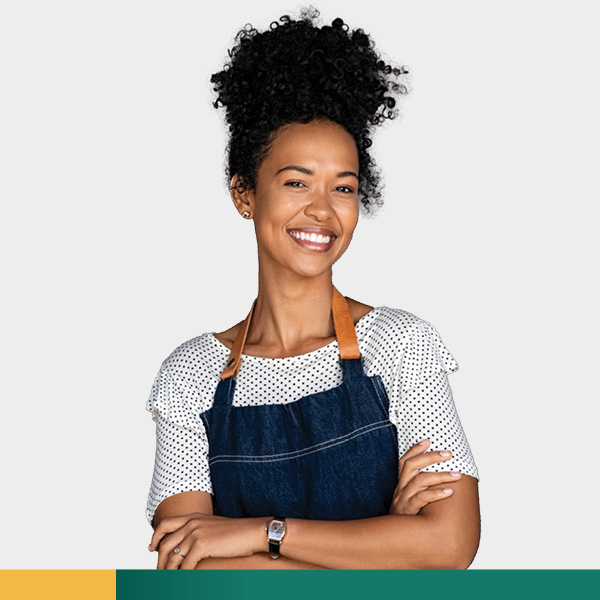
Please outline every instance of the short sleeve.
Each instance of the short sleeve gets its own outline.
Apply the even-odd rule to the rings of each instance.
[[[459,365],[445,345],[436,329],[429,323],[422,321],[414,327],[397,376],[400,380],[393,387],[399,391],[399,396],[393,404],[396,408],[390,413],[390,418],[396,425],[398,433],[399,457],[424,438],[431,439],[430,450],[451,450],[453,455],[450,460],[438,463],[422,469],[425,472],[452,471],[456,470],[479,479],[478,471],[468,442],[457,412],[447,374],[458,371]]]
[[[151,526],[157,506],[166,498],[187,491],[204,491],[213,494],[208,461],[208,441],[202,421],[193,413],[193,404],[187,400],[167,371],[162,366],[153,383],[151,393],[146,404],[146,410],[150,411],[156,426],[156,446],[154,470],[146,507],[146,517]]]
[[[190,394],[179,385],[175,381],[163,362],[153,382],[150,395],[146,403],[146,410],[152,413],[152,417],[155,422],[159,413],[166,420],[183,428],[200,433],[200,428],[204,433],[201,419],[199,417],[199,407]]]
[[[459,370],[459,365],[443,342],[440,335],[433,325],[425,321],[418,321],[411,330],[409,336],[409,342],[401,365],[400,374],[402,391],[405,392],[420,385],[425,378],[441,373],[450,373]]]

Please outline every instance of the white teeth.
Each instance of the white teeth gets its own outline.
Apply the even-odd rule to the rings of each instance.
[[[328,244],[331,240],[331,236],[324,236],[320,234],[312,233],[308,234],[304,232],[290,231],[290,234],[294,237],[304,240],[310,241],[314,243],[324,244]]]

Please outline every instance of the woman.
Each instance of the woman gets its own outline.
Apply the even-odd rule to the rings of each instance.
[[[157,425],[156,465],[146,515],[155,529],[149,549],[159,553],[158,569],[468,568],[480,541],[476,467],[455,410],[446,374],[459,368],[434,328],[427,322],[401,309],[371,306],[343,296],[332,283],[332,267],[349,246],[361,209],[366,215],[382,202],[377,171],[368,151],[372,127],[397,114],[396,99],[408,89],[400,82],[407,72],[381,62],[363,30],[350,31],[340,18],[320,28],[313,23],[319,13],[312,8],[295,21],[285,15],[262,34],[248,26],[238,34],[229,65],[211,78],[218,96],[214,107],[226,106],[229,136],[227,177],[233,202],[241,217],[254,220],[259,260],[259,292],[246,319],[221,333],[207,333],[181,344],[162,364],[147,404]]]

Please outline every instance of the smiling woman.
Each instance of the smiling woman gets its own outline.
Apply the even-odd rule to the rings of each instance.
[[[271,149],[258,170],[254,188],[240,192],[240,181],[237,173],[232,179],[232,194],[234,203],[240,213],[246,211],[253,216],[257,239],[259,258],[259,281],[272,279],[271,271],[289,263],[290,268],[310,277],[321,274],[331,266],[347,249],[358,221],[359,212],[358,195],[358,154],[355,141],[343,127],[327,119],[317,118],[305,124],[297,123],[282,126],[271,145]],[[299,246],[305,252],[298,252]],[[277,268],[270,261],[276,261]]]
[[[459,367],[432,324],[401,309],[365,304],[342,295],[332,283],[333,265],[349,247],[361,213],[374,214],[382,199],[377,170],[369,152],[372,127],[397,116],[396,100],[406,92],[406,70],[381,61],[368,35],[360,29],[352,31],[339,17],[329,26],[316,26],[318,11],[304,8],[298,21],[284,15],[262,34],[248,25],[238,33],[228,64],[211,78],[217,96],[215,107],[225,106],[230,135],[226,178],[236,212],[254,223],[258,253],[258,294],[246,318],[225,331],[205,333],[181,344],[163,361],[146,406],[156,422],[156,463],[146,513],[154,532],[149,549],[158,551],[158,569],[364,569],[467,568],[475,556],[479,541],[478,472],[455,408],[447,376]]]

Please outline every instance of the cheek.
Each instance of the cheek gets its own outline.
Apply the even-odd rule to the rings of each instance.
[[[265,190],[256,201],[256,207],[257,213],[261,218],[268,219],[275,221],[282,219],[287,214],[294,204],[294,198],[280,191],[274,190]]]
[[[359,215],[358,199],[356,202],[350,206],[345,207],[345,209],[339,213],[339,217],[343,224],[344,229],[350,233],[355,229],[358,223]]]

